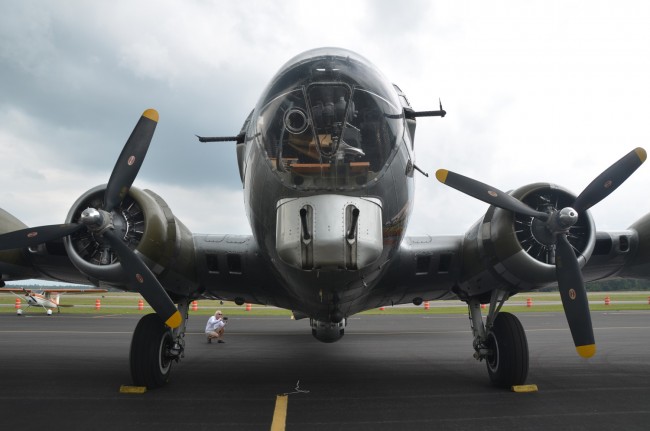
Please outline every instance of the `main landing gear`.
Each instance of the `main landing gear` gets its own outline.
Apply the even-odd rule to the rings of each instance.
[[[184,348],[185,342],[184,337],[190,302],[187,298],[178,304],[179,311],[183,317],[183,321],[179,327],[173,330],[166,326],[157,314],[153,313],[143,316],[138,323],[133,334],[130,351],[130,367],[133,384],[137,386],[144,386],[150,389],[158,388],[164,386],[169,380],[172,364],[184,357]]]
[[[527,340],[523,327],[517,317],[509,313],[499,311],[509,296],[507,292],[500,290],[495,290],[492,294],[489,311],[485,324],[482,318],[480,301],[476,298],[472,298],[468,303],[470,320],[474,338],[473,346],[475,350],[474,356],[478,361],[486,360],[488,374],[493,385],[504,388],[509,388],[516,385],[521,385],[525,383],[527,377],[529,365],[529,356]]]

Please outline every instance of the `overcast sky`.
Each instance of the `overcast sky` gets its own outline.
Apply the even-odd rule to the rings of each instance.
[[[435,181],[434,170],[444,168],[471,176],[506,191],[536,181],[551,181],[578,193],[604,169],[636,146],[650,146],[650,1],[334,1],[149,1],[113,0],[109,2],[0,0],[0,206],[31,226],[63,222],[71,205],[85,190],[106,182],[124,143],[144,109],[157,108],[161,120],[135,186],[155,190],[194,233],[249,233],[233,143],[199,144],[193,135],[235,135],[265,86],[281,65],[298,53],[320,46],[339,46],[363,54],[404,90],[416,110],[435,110],[440,96],[448,117],[419,119],[416,137],[416,164],[432,176],[416,176],[416,205],[407,234],[462,234],[488,207]],[[650,162],[592,211],[598,230],[622,230],[650,210]]]

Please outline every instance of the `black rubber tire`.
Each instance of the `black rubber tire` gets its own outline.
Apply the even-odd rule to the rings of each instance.
[[[501,312],[496,317],[492,329],[487,334],[487,347],[494,352],[486,358],[488,374],[493,385],[503,388],[510,388],[515,385],[521,385],[525,383],[529,367],[529,354],[527,340],[524,329],[517,317],[507,312]]]
[[[132,339],[130,351],[130,362],[131,376],[135,386],[145,386],[149,389],[162,387],[168,382],[173,361],[166,357],[166,352],[173,342],[171,330],[165,325],[157,314],[153,313],[142,317],[136,327]]]

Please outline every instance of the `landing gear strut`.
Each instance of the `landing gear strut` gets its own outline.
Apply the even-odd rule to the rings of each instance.
[[[130,352],[130,367],[133,383],[137,386],[146,386],[149,390],[164,386],[169,380],[172,364],[184,357],[184,338],[189,306],[189,299],[179,302],[178,308],[183,318],[182,324],[173,331],[164,324],[158,315],[154,313],[143,316],[138,323],[133,335]]]
[[[517,317],[509,313],[499,311],[509,296],[507,292],[500,290],[495,290],[492,295],[489,312],[485,324],[483,322],[479,300],[473,297],[468,304],[471,324],[474,336],[475,358],[480,361],[485,359],[489,376],[492,384],[498,387],[507,388],[525,383],[527,376],[529,364],[529,357],[527,339],[522,325]]]

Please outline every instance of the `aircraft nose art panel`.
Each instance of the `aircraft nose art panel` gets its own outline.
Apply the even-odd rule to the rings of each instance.
[[[328,194],[309,197],[282,199],[277,203],[276,249],[280,258],[289,265],[306,270],[315,269],[342,269],[355,270],[371,264],[379,258],[383,250],[382,229],[382,209],[380,200],[375,198],[352,197]]]

